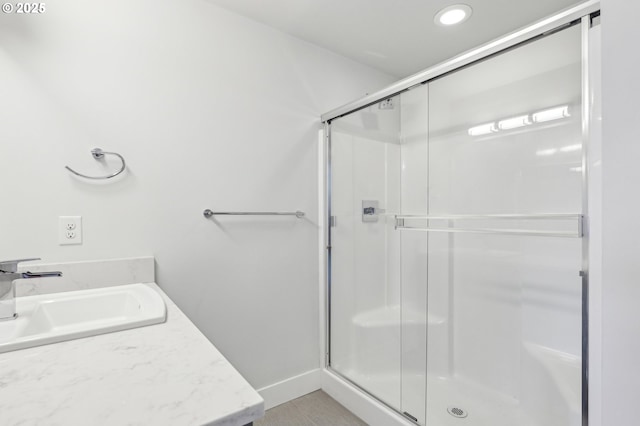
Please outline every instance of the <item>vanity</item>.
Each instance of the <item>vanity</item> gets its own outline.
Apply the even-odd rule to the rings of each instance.
[[[20,297],[94,289],[141,283],[161,297],[166,308],[166,320],[159,323],[0,353],[0,422],[3,426],[20,425],[125,425],[184,426],[203,425],[238,426],[250,424],[264,414],[264,400],[154,282],[154,259],[150,257],[76,263],[26,265],[21,268],[34,273],[45,270],[60,270],[63,277],[49,280],[32,279],[17,282],[17,310],[20,315]]]

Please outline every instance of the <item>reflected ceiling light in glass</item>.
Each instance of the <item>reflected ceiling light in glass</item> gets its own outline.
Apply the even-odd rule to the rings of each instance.
[[[449,26],[461,23],[469,19],[472,13],[472,8],[465,4],[457,4],[446,7],[442,9],[436,14],[434,18],[434,22],[438,25],[443,26]]]
[[[573,144],[575,145],[571,145],[565,146],[560,148],[560,151],[564,152],[568,152],[579,151],[582,149],[582,145],[580,144]]]
[[[549,148],[551,149],[546,149],[537,151],[536,154],[538,156],[550,156],[555,154],[558,150],[555,148]]]
[[[582,167],[573,167],[569,169],[570,171],[575,172],[582,172]]]
[[[523,116],[514,117],[507,119],[502,120],[498,122],[498,128],[501,130],[507,130],[526,126],[532,124],[532,121],[530,120],[528,115],[521,115]]]
[[[471,136],[477,136],[484,135],[497,132],[498,128],[496,127],[495,123],[492,122],[469,128],[467,133]]]
[[[567,117],[570,117],[569,108],[566,104],[565,106],[562,106],[541,111],[532,114],[532,118],[535,123],[541,123],[556,120]]]

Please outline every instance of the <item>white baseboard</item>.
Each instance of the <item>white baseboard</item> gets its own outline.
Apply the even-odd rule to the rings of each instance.
[[[402,418],[399,414],[378,402],[328,370],[322,370],[321,377],[322,390],[328,394],[333,398],[358,417],[371,426],[414,426],[416,425]]]
[[[257,390],[260,395],[261,395],[265,402],[265,410],[269,409],[312,392],[320,389],[321,385],[322,369],[315,369]]]

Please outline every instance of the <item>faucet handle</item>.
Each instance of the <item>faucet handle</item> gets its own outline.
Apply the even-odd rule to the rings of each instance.
[[[42,260],[39,258],[24,258],[26,259],[21,259],[4,261],[0,261],[0,270],[4,271],[5,272],[17,272],[17,268],[19,263],[24,262],[38,260]]]

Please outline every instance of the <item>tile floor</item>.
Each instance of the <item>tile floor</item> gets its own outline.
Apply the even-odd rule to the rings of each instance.
[[[255,422],[253,426],[366,426],[366,423],[361,420],[345,408],[323,391],[319,390],[266,411],[266,416]]]

